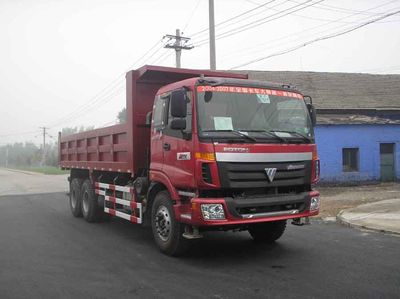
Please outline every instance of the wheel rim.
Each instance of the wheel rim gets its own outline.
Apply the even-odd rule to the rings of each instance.
[[[88,213],[89,205],[89,199],[88,194],[86,191],[83,195],[82,205],[83,209],[83,211],[86,215]]]
[[[156,230],[158,235],[161,240],[166,241],[168,240],[170,235],[171,229],[171,221],[170,214],[168,210],[165,206],[160,206],[158,209],[154,219],[155,223]]]
[[[76,191],[72,191],[71,198],[71,205],[73,209],[75,209],[77,205]]]

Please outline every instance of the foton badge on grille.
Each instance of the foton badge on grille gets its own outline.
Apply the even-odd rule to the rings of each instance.
[[[265,168],[265,171],[267,175],[269,181],[272,182],[274,179],[277,169],[278,168]]]

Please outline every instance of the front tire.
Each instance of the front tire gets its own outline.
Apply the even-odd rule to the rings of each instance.
[[[279,239],[283,234],[285,230],[286,226],[286,220],[280,220],[282,221],[277,221],[261,223],[252,224],[249,228],[248,230],[254,241],[258,243],[272,243]]]
[[[189,240],[183,238],[184,226],[176,220],[171,199],[169,193],[166,191],[161,191],[156,195],[152,206],[151,219],[152,228],[154,239],[160,250],[164,253],[171,256],[178,256],[184,254],[189,248]]]
[[[81,190],[82,180],[77,178],[73,178],[70,184],[69,201],[69,205],[72,213],[74,217],[82,217],[82,211],[81,207],[82,203]]]

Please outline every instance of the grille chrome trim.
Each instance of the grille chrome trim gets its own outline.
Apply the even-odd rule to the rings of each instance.
[[[237,161],[244,162],[286,162],[303,161],[312,160],[312,152],[294,153],[242,153],[220,152],[216,152],[216,161],[221,162],[239,162]]]
[[[286,215],[292,215],[300,213],[298,209],[294,209],[292,210],[285,211],[271,212],[266,213],[250,214],[244,214],[240,215],[244,218],[249,219],[251,219],[265,217],[281,216]]]

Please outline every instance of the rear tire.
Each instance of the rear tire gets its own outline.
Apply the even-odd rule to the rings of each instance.
[[[189,249],[190,241],[184,238],[183,239],[184,225],[176,220],[171,199],[169,193],[166,191],[161,191],[156,195],[152,206],[151,217],[151,222],[154,239],[160,250],[164,253],[171,256],[178,256],[184,254]]]
[[[93,185],[89,179],[88,179],[83,182],[81,190],[82,204],[81,206],[82,214],[84,218],[87,222],[98,222],[102,220],[103,216],[102,214],[104,213],[98,205],[97,196],[93,187]]]
[[[283,234],[285,230],[286,226],[286,220],[280,220],[282,221],[277,221],[261,223],[252,224],[249,228],[248,230],[254,241],[258,243],[272,243],[279,239]]]
[[[70,184],[69,201],[70,208],[72,213],[74,217],[82,217],[82,211],[81,206],[82,202],[81,191],[82,180],[77,178],[73,178]]]

